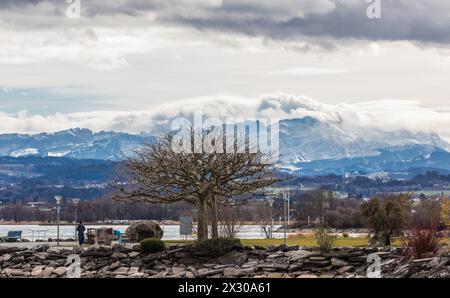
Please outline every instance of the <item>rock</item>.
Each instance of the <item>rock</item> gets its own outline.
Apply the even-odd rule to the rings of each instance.
[[[121,244],[116,244],[112,247],[112,251],[115,253],[122,253],[126,254],[132,251],[133,250]]]
[[[310,260],[305,261],[304,265],[307,265],[317,267],[325,267],[329,265],[330,263],[330,261],[326,259],[324,260],[314,260],[308,259]]]
[[[247,259],[247,255],[244,253],[234,251],[226,254],[217,258],[217,260],[220,264],[224,265],[229,264],[237,264],[239,265],[244,263]]]
[[[45,252],[37,252],[39,253],[35,253],[34,255],[37,259],[42,260],[46,260],[50,255],[49,253]]]
[[[311,252],[304,250],[297,250],[295,251],[288,252],[287,251],[286,256],[288,256],[290,262],[296,262],[306,258],[312,254]]]
[[[128,276],[135,275],[133,274],[139,273],[139,268],[137,267],[131,267],[128,271],[128,273],[127,271]]]
[[[116,270],[118,268],[122,267],[123,264],[119,261],[117,261],[109,265],[108,269],[114,271],[112,270]]]
[[[25,247],[4,247],[0,246],[0,255],[12,253],[25,251],[28,249]]]
[[[333,278],[337,275],[334,273],[324,273],[320,275],[320,278]]]
[[[53,272],[54,273],[60,277],[66,274],[67,270],[67,268],[65,267],[60,267],[56,268]]]
[[[31,248],[30,250],[36,252],[45,252],[51,247],[47,244],[41,244],[37,245]]]
[[[303,267],[303,263],[298,263],[300,264],[293,264],[289,265],[288,270],[289,272],[293,272],[298,270],[302,268]]]
[[[189,265],[197,263],[197,259],[192,257],[185,257],[179,260],[180,265],[181,264]]]
[[[295,251],[299,250],[299,245],[294,245],[292,246],[288,246],[286,250],[287,251]]]
[[[343,274],[347,272],[352,270],[353,268],[353,266],[345,266],[336,270],[337,273],[342,275]]]
[[[42,273],[38,276],[44,278],[50,277],[54,270],[54,268],[52,267],[48,267],[48,266],[41,272]]]
[[[154,238],[161,239],[163,235],[163,232],[161,228],[156,222],[150,221],[142,221],[140,222],[134,223],[127,228],[126,233],[129,237],[131,241],[138,242],[142,241],[143,239],[150,238]]]
[[[331,262],[332,266],[337,267],[343,267],[348,265],[348,262],[344,260],[336,258],[331,258]]]
[[[247,276],[254,273],[254,269],[252,268],[240,269],[242,268],[226,268],[224,269],[223,270],[223,274],[225,278],[231,278]]]
[[[41,275],[41,274],[43,270],[43,268],[39,268],[37,269],[33,269],[32,273],[31,271],[31,276],[34,277],[42,276]],[[44,266],[39,266],[42,267]]]
[[[3,254],[5,255],[0,256],[0,262],[7,262],[12,259],[12,255],[10,254]]]
[[[131,252],[128,254],[129,259],[130,258],[133,259],[139,256],[141,254],[138,252],[133,252],[135,251]]]
[[[22,270],[18,269],[12,269],[8,268],[4,270],[6,271],[5,272],[7,276],[24,276],[25,274]]]
[[[258,261],[252,261],[242,264],[242,266],[240,267],[245,268],[254,267],[258,265]]]
[[[17,263],[21,263],[24,262],[25,259],[24,256],[19,256],[11,258],[11,262]]]
[[[282,245],[274,246],[269,246],[267,249],[268,251],[273,252],[279,252],[279,251],[281,252],[286,251],[288,250],[288,246],[285,244],[280,244]]]
[[[184,277],[186,273],[186,268],[184,267],[173,267],[171,268],[172,276],[175,277]]]
[[[120,267],[114,271],[113,274],[114,275],[122,275],[126,276],[128,274],[129,268],[125,267]]]
[[[277,251],[277,252],[271,254],[266,258],[270,259],[274,259],[282,257],[286,256],[285,255],[285,253],[281,251]]]
[[[116,252],[115,254],[114,252],[111,256],[112,258],[119,259],[124,259],[128,257],[128,255],[124,253]]]
[[[269,273],[268,276],[268,278],[282,278],[283,276],[283,274],[281,273]]]
[[[109,247],[104,246],[96,247],[94,246],[89,248],[80,255],[83,257],[108,257],[112,255],[113,253],[112,249]]]
[[[347,260],[350,262],[353,262],[366,263],[368,258],[368,256],[366,255],[360,255],[362,256],[351,257]]]
[[[197,276],[200,277],[205,277],[216,274],[224,272],[223,271],[223,269],[210,270],[205,268],[204,268],[197,270]]]
[[[289,264],[278,263],[272,264],[272,263],[270,264],[260,264],[256,267],[259,269],[267,270],[280,271],[287,271],[289,267]]]
[[[303,274],[296,277],[299,278],[309,278],[307,279],[314,278],[318,278],[318,276],[313,274]]]

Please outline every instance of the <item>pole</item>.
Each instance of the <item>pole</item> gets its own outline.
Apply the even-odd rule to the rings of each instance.
[[[60,222],[60,209],[59,204],[58,202],[57,209],[57,246],[61,245],[60,244],[59,242],[60,234],[60,230],[59,226]]]
[[[286,215],[287,214],[286,209],[287,205],[286,207],[286,198],[284,194],[283,210],[283,214],[284,230],[284,244],[287,245],[287,236]]]
[[[60,196],[55,196],[56,203],[57,207],[56,206],[57,214],[57,246],[61,245],[60,244],[60,226],[59,228],[60,222],[60,205],[62,197]]]
[[[287,225],[290,226],[290,191],[288,188],[287,203]]]
[[[75,219],[74,217],[75,222],[75,226],[74,233],[75,237],[74,238],[76,243],[78,237],[77,236],[77,223],[78,219],[77,214],[78,208],[78,204],[80,200],[81,199],[75,198],[71,200],[73,201],[75,208]]]
[[[273,237],[273,205],[271,205],[270,208],[270,231],[269,236],[271,240]]]
[[[76,228],[77,224],[77,208],[78,210],[76,203],[75,206],[75,236],[74,238],[76,242],[77,236]]]

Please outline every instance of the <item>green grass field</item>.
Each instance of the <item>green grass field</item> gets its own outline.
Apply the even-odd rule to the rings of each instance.
[[[334,245],[336,247],[363,247],[368,245],[369,238],[365,237],[350,238],[338,237]],[[312,236],[297,236],[293,237],[289,237],[287,240],[287,245],[297,245],[305,247],[312,247],[317,246],[316,239]],[[256,245],[266,247],[270,245],[279,245],[284,243],[284,239],[241,239],[241,242],[243,245],[254,246]],[[168,244],[191,243],[194,241],[190,240],[186,241],[174,240],[170,240],[168,241],[164,241]],[[401,242],[398,240],[394,240],[394,246],[400,246]],[[450,238],[446,238],[441,241],[448,244],[450,243]]]

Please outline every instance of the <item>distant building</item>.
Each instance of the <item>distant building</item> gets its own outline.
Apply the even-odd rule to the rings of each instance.
[[[40,206],[46,204],[45,202],[27,202],[26,204],[28,207],[35,208]]]

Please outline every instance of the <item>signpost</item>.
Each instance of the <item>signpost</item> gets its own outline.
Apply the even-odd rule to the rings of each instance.
[[[193,226],[193,221],[192,217],[187,217],[183,216],[179,218],[180,224],[180,234],[181,236],[185,236],[187,238],[188,236],[192,236]]]

